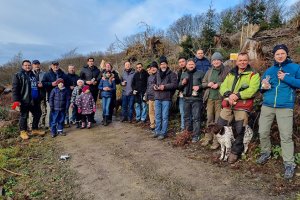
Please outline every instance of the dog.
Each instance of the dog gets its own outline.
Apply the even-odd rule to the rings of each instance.
[[[212,128],[212,132],[217,135],[216,136],[218,141],[221,146],[221,151],[220,155],[219,160],[226,161],[227,161],[228,157],[230,153],[232,144],[235,140],[234,133],[235,130],[230,126],[222,126],[214,125]],[[247,126],[246,124],[244,138],[243,137],[244,148],[243,154],[245,154],[247,152],[248,148],[248,146],[253,136],[253,131],[248,124]]]

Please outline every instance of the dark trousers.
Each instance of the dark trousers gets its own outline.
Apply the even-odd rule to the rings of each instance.
[[[116,105],[116,94],[113,94],[111,100],[109,108],[109,113],[108,120],[112,120],[113,111]]]
[[[98,94],[99,90],[98,89],[96,90],[91,90],[91,93],[96,104],[98,98]],[[94,112],[90,115],[92,115],[92,122],[94,119],[95,113]]]
[[[74,113],[74,121],[79,122],[82,118],[82,117],[81,113],[78,113],[78,106],[76,105],[75,104],[73,109]]]
[[[193,132],[193,136],[198,136],[200,135],[201,121],[201,113],[198,111],[202,110],[203,103],[202,100],[194,100],[184,99],[184,115],[185,129]]]
[[[92,119],[93,115],[92,113],[90,114],[84,114],[80,115],[82,116],[81,120],[83,121],[81,122],[87,122],[85,121],[89,122],[92,122],[93,117]]]
[[[21,103],[20,110],[20,114],[19,127],[20,131],[27,131],[28,127],[27,126],[27,121],[29,116],[29,112],[31,112],[33,117],[32,128],[33,129],[38,129],[39,121],[42,113],[41,110],[40,101],[35,101],[28,105],[22,105]]]

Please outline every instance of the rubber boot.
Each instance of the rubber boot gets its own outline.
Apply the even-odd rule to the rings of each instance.
[[[213,137],[212,133],[206,133],[202,141],[201,146],[203,146],[203,147],[208,145],[213,139]]]
[[[106,115],[104,118],[104,126],[107,126],[108,124],[108,120]]]
[[[214,150],[218,149],[220,145],[217,139],[216,135],[214,135],[213,139],[213,141],[212,146],[211,144],[210,149]]]
[[[80,121],[76,121],[76,128],[80,128]]]
[[[91,122],[88,122],[87,124],[87,128],[90,129],[91,127]]]
[[[86,128],[85,127],[85,122],[82,122],[81,130],[82,129]]]

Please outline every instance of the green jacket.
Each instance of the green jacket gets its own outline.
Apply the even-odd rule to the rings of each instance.
[[[231,93],[235,93],[240,97],[238,98],[243,100],[253,98],[253,97],[259,89],[260,85],[260,77],[258,73],[257,73],[248,65],[244,72],[240,74],[238,74],[238,67],[233,68],[226,77],[223,83],[221,84],[219,92],[224,97],[228,97]]]
[[[187,85],[182,85],[182,81],[184,78],[188,78],[189,76],[188,72],[186,70],[181,76],[181,78],[179,84],[179,90],[183,90],[183,95],[185,99],[194,100],[201,100],[202,98],[202,80],[204,76],[204,75],[203,71],[195,71],[193,75],[193,86],[198,86],[200,87],[198,91],[198,96],[192,96],[188,97],[186,96],[187,92]]]

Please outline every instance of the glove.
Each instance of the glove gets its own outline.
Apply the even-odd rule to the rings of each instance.
[[[12,109],[15,110],[18,108],[16,107],[20,107],[20,102],[14,102],[12,106]]]
[[[227,91],[224,93],[224,97],[228,97],[233,93],[231,91]]]
[[[79,107],[78,109],[78,113],[81,113],[82,111]]]
[[[96,113],[96,108],[93,108],[93,112]]]

